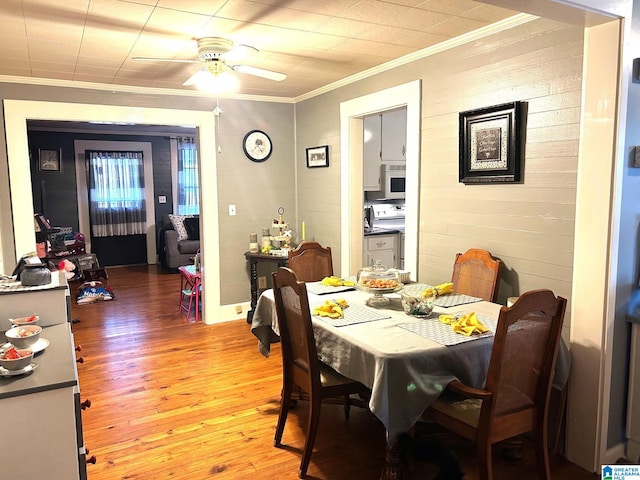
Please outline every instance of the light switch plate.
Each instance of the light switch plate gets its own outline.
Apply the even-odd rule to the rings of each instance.
[[[229,212],[229,216],[235,216],[236,214],[236,206],[234,205],[229,205],[228,210]]]
[[[158,197],[158,203],[161,204],[166,204],[167,200],[166,196],[162,195]]]

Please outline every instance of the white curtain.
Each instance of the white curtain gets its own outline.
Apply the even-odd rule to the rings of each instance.
[[[89,160],[89,204],[92,233],[93,237],[121,236],[146,233],[146,209],[144,185],[144,169],[142,152],[108,152],[88,151],[87,155]]]
[[[197,153],[195,141],[193,137],[177,137],[178,169],[178,197],[177,214],[184,215],[193,215],[199,213],[199,187],[197,157]]]

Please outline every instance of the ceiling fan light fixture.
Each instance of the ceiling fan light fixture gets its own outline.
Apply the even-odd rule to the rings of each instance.
[[[223,72],[213,73],[207,69],[202,69],[192,76],[184,85],[195,85],[199,90],[216,93],[230,92],[237,90],[238,84],[238,80],[235,76],[228,72]]]

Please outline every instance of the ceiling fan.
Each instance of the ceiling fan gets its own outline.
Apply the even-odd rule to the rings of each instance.
[[[185,86],[197,85],[204,81],[213,79],[217,79],[227,72],[233,71],[256,76],[276,81],[282,81],[287,77],[286,74],[247,65],[229,63],[243,49],[250,49],[258,52],[257,48],[245,44],[234,45],[234,42],[228,39],[220,37],[204,37],[197,39],[198,55],[198,59],[177,59],[161,58],[133,57],[134,60],[175,62],[182,63],[202,63],[205,65],[182,84]]]

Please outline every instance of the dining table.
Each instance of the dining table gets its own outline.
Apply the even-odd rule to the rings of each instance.
[[[408,431],[423,415],[426,409],[445,389],[454,378],[473,387],[482,388],[486,378],[497,321],[502,305],[466,295],[451,294],[437,297],[433,312],[427,317],[415,317],[404,313],[399,292],[384,295],[388,302],[379,302],[379,294],[372,303],[372,293],[346,287],[331,289],[319,282],[308,282],[307,289],[310,311],[330,299],[345,299],[350,307],[344,309],[344,319],[334,319],[311,315],[319,359],[343,375],[362,383],[372,390],[368,408],[382,423],[386,430],[387,452],[385,466],[380,479],[398,479],[402,477],[397,441],[400,434]],[[268,358],[271,344],[279,342],[277,318],[273,290],[264,291],[258,300],[250,329],[258,340],[258,351]],[[475,311],[476,317],[490,330],[482,334],[464,335],[454,332],[452,326],[439,321],[440,314],[459,316]],[[569,375],[570,355],[565,343],[561,342],[553,385],[562,390]]]

